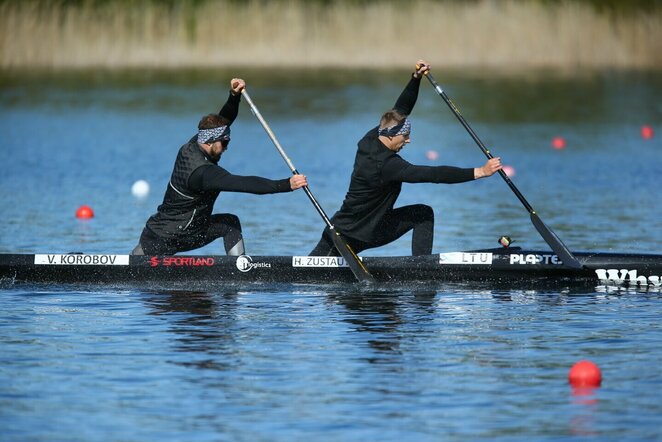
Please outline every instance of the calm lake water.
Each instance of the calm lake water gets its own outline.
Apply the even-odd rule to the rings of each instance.
[[[279,286],[191,292],[161,289],[0,285],[0,435],[10,441],[297,440],[658,440],[662,438],[662,329],[662,295],[659,289],[495,290],[467,284],[361,291],[351,286]],[[308,175],[312,191],[330,216],[340,205],[348,184],[356,142],[391,107],[407,80],[407,72],[359,71],[236,71],[0,73],[0,253],[128,253],[136,243],[145,221],[161,201],[177,150],[193,134],[200,115],[217,110],[225,100],[231,76],[246,78],[253,99],[299,170]],[[516,171],[512,179],[547,224],[575,251],[662,252],[662,77],[659,73],[617,72],[576,74],[467,72],[435,72],[435,76],[491,151]],[[458,185],[405,185],[399,204],[426,202],[436,210],[435,252],[495,247],[498,236],[508,235],[526,249],[548,249],[531,224],[523,207],[499,177]],[[241,216],[249,255],[306,254],[317,242],[324,224],[302,191],[284,195],[221,194],[215,210]],[[482,166],[485,158],[428,83],[424,81],[413,117],[412,142],[401,154],[412,163]],[[290,172],[244,102],[222,165],[237,174],[285,178]],[[568,369],[580,359],[591,359],[601,367],[605,381],[598,390],[575,392],[567,384]],[[365,256],[407,255],[411,249],[409,235],[389,246],[364,252]],[[145,200],[134,199],[129,189],[138,178],[148,181],[153,189]],[[77,220],[73,213],[81,204],[89,204],[97,215],[90,221]],[[639,135],[644,123],[659,133],[647,141]],[[549,144],[556,135],[566,139],[566,149],[556,150]],[[194,253],[222,254],[220,242]],[[438,152],[438,160],[428,160],[427,151]]]

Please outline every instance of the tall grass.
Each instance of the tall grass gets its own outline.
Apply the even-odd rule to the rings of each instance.
[[[0,1],[0,68],[45,67],[174,67],[271,66],[285,67],[324,66],[382,67],[409,66],[419,56],[440,67],[561,68],[595,67],[662,68],[662,7],[621,14],[602,12],[580,2],[559,2],[551,3],[510,0],[487,0],[467,2],[436,2],[432,0],[352,2],[307,2],[303,0],[262,1],[258,0],[237,1],[227,0],[152,2],[109,1],[103,2],[38,1]]]

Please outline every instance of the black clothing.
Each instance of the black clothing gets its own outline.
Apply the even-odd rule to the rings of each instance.
[[[221,191],[239,192],[257,194],[267,194],[291,191],[289,179],[275,180],[254,176],[242,176],[234,175],[217,165],[217,161],[212,160],[197,142],[196,135],[179,150],[162,204],[157,208],[157,212],[148,219],[139,244],[145,254],[168,254],[195,249],[207,244],[219,237],[224,237],[226,252],[241,240],[241,228],[238,218],[233,214],[212,215],[213,206]],[[219,113],[230,125],[238,114],[239,97],[231,95]]]
[[[227,120],[226,122],[229,127],[232,124],[238,115],[239,110],[239,106],[241,99],[241,94],[233,95],[231,92],[226,102],[219,112],[219,116],[220,116]]]
[[[385,146],[378,138],[378,126],[369,131],[359,142],[348,192],[341,207],[331,219],[332,224],[351,244],[362,243],[364,249],[377,247],[391,242],[413,228],[416,236],[418,220],[406,214],[422,210],[409,205],[406,211],[397,211],[394,205],[401,191],[402,183],[459,183],[474,180],[474,168],[462,168],[447,166],[425,166],[413,165]],[[412,77],[396,102],[393,109],[405,115],[410,115],[417,100],[420,80]],[[432,248],[432,233],[430,228],[430,233],[417,235],[429,238],[429,245],[413,245],[413,253],[422,252]],[[324,250],[326,242],[324,237],[311,253]],[[409,221],[401,223],[397,221],[401,216]],[[410,226],[406,231],[400,231],[404,226]],[[419,220],[423,225],[430,220]]]
[[[413,229],[412,242],[412,255],[428,255],[432,253],[434,218],[434,212],[429,206],[420,204],[401,207],[391,210],[382,220],[377,229],[373,242],[366,242],[343,236],[355,253],[371,248],[379,247],[393,242],[409,231]],[[327,227],[323,233],[322,238],[314,250],[310,252],[310,256],[340,256],[339,252],[334,246],[330,231]]]
[[[213,163],[194,139],[179,149],[170,180],[164,196],[163,202],[157,209],[157,213],[149,218],[146,225],[158,237],[169,240],[185,236],[201,234],[209,223],[214,202],[220,192],[203,189],[199,187],[193,188],[189,187],[189,178],[197,169]]]
[[[214,204],[221,190],[257,194],[290,192],[290,179],[274,180],[253,176],[241,176],[233,175],[210,159],[194,138],[180,149],[169,184],[166,190],[163,202],[149,219],[146,226],[157,236],[165,240],[181,240],[185,237],[204,237],[210,224]]]
[[[142,252],[141,254],[150,255],[172,255],[178,252],[183,252],[193,250],[205,246],[220,237],[224,238],[224,247],[227,254],[234,246],[242,240],[241,226],[239,219],[236,215],[230,214],[215,214],[210,216],[210,221],[207,229],[199,234],[194,236],[184,236],[167,239],[157,236],[152,230],[147,227],[144,228],[139,241]]]

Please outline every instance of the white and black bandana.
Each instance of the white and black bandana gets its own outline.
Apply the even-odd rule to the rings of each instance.
[[[211,143],[222,140],[230,140],[230,127],[226,125],[215,128],[209,129],[200,129],[198,133],[197,141],[202,144]]]
[[[410,119],[406,118],[401,122],[393,126],[381,129],[378,128],[378,135],[381,136],[394,137],[394,136],[407,134],[411,132],[411,124]]]

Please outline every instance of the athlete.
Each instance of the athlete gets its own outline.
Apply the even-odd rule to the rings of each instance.
[[[228,213],[212,214],[214,204],[221,191],[266,194],[289,192],[307,185],[307,178],[303,175],[295,175],[278,181],[255,176],[235,176],[217,164],[228,148],[230,140],[230,126],[238,115],[241,92],[245,87],[245,80],[235,78],[231,80],[230,95],[219,113],[203,116],[198,125],[198,133],[187,143],[180,148],[162,203],[147,221],[138,244],[131,253],[135,255],[170,255],[195,249],[207,245],[219,237],[223,237],[225,250],[228,255],[241,255],[245,253],[240,221],[236,215]]]
[[[372,129],[359,141],[349,188],[340,210],[332,217],[331,222],[356,253],[388,244],[412,230],[412,255],[424,255],[432,253],[434,218],[433,209],[427,205],[418,204],[394,208],[403,183],[460,183],[490,176],[502,168],[500,158],[492,158],[479,168],[461,168],[449,166],[423,166],[410,164],[398,154],[410,141],[411,123],[408,117],[411,113],[417,100],[422,75],[431,68],[425,60],[419,60],[408,83],[391,110],[383,114],[378,126]],[[331,232],[326,228],[318,245],[311,251],[310,256],[339,256],[331,237]]]

